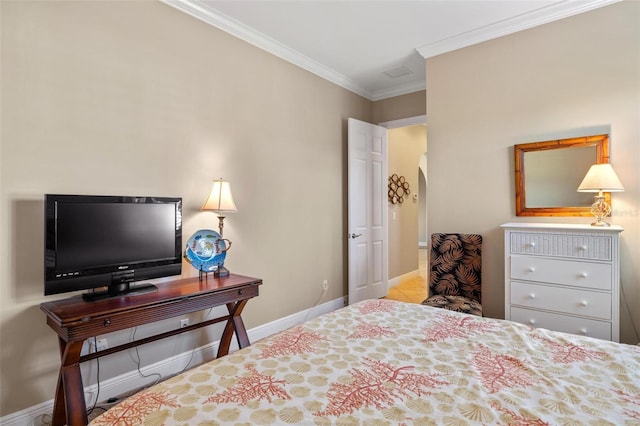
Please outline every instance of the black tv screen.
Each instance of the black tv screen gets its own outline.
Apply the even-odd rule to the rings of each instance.
[[[181,274],[182,250],[182,222],[181,218],[182,204],[181,198],[157,197],[64,195],[46,194],[45,202],[45,295],[88,289],[107,287],[107,291],[98,293],[95,297],[114,296],[152,290],[153,286],[130,286],[133,282],[172,275]]]

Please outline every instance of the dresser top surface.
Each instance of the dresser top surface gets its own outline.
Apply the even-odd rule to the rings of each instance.
[[[500,225],[501,227],[506,229],[510,228],[517,229],[544,230],[560,231],[565,230],[599,232],[605,232],[618,233],[624,230],[620,225],[612,225],[605,227],[592,226],[589,224],[577,224],[555,223],[548,223],[516,222],[511,222]]]

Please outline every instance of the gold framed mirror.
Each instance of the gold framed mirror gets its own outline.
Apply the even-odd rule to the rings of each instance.
[[[607,134],[597,135],[529,143],[514,145],[515,169],[515,192],[516,216],[592,216],[590,211],[593,200],[593,194],[576,192],[578,187],[591,165],[596,164],[609,163],[609,138]],[[610,193],[604,193],[606,203],[611,203]]]

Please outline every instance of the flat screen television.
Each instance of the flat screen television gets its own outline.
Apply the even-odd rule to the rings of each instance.
[[[135,282],[180,274],[182,263],[182,199],[166,197],[105,196],[87,195],[65,195],[45,194],[45,212],[44,295],[91,289],[82,296],[89,300],[148,292],[157,289],[153,284],[134,285]]]

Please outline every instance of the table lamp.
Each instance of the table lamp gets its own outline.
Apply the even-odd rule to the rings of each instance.
[[[605,227],[611,225],[603,221],[603,217],[610,216],[611,209],[604,199],[603,192],[622,192],[624,189],[621,183],[611,165],[607,164],[596,164],[591,166],[577,190],[579,192],[597,192],[598,194],[594,197],[595,201],[591,207],[591,213],[596,217],[596,221],[590,225],[594,226],[601,226]]]
[[[212,189],[208,198],[200,210],[206,210],[215,212],[218,216],[219,224],[219,233],[222,238],[223,234],[224,213],[231,212],[237,212],[237,209],[233,199],[229,181],[224,181],[221,177],[221,179],[213,181]]]
[[[215,212],[218,216],[219,224],[219,233],[221,239],[223,235],[224,219],[225,218],[224,214],[228,212],[236,212],[237,209],[233,199],[229,182],[221,178],[218,180],[214,180],[210,194],[208,198],[201,209]],[[221,264],[214,273],[214,277],[224,277],[229,275],[228,269]]]

